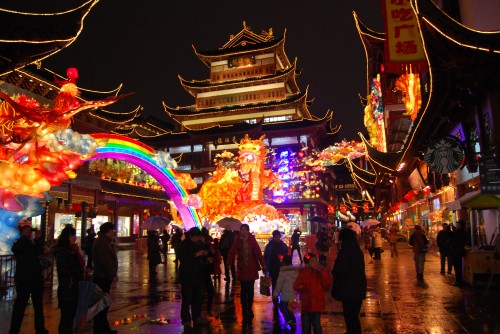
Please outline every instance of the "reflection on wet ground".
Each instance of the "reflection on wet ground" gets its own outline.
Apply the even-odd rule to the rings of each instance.
[[[364,333],[500,333],[500,288],[496,287],[486,292],[484,288],[472,288],[466,285],[460,288],[452,286],[453,275],[439,275],[439,256],[428,254],[425,269],[425,279],[423,283],[416,280],[411,250],[401,243],[400,257],[391,258],[389,252],[384,252],[380,261],[371,260],[366,254],[366,270],[368,281],[368,294],[362,308],[361,320]],[[241,309],[239,301],[239,283],[225,285],[224,277],[215,285],[214,317],[209,317],[209,326],[184,330],[180,320],[180,287],[177,283],[173,255],[169,255],[166,263],[158,266],[158,273],[154,278],[149,277],[146,256],[131,250],[123,250],[118,253],[120,265],[119,270],[120,281],[112,289],[113,304],[108,315],[113,328],[120,333],[273,333],[300,333],[300,316],[297,312],[297,328],[288,327],[281,318],[273,320],[272,303],[270,297],[260,295],[257,281],[255,285],[254,321],[249,324],[242,325]],[[330,298],[327,290],[328,307],[321,320],[324,333],[345,333],[341,303]],[[51,333],[56,333],[59,319],[56,294],[57,282],[45,294],[45,307],[46,325]],[[14,289],[8,289],[3,292],[0,310],[0,327],[7,332],[13,305]],[[28,306],[23,327],[23,333],[31,333],[33,326],[33,310]],[[93,333],[89,324],[80,333]],[[329,259],[330,269],[333,257]]]

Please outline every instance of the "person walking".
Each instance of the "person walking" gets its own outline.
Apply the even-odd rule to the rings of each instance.
[[[424,268],[428,246],[428,240],[422,229],[420,225],[415,225],[414,232],[410,237],[409,243],[413,248],[415,266],[417,278],[419,280],[423,280]]]
[[[54,249],[54,253],[56,262],[58,281],[58,288],[57,293],[58,301],[58,305],[61,315],[58,330],[59,334],[74,334],[73,327],[78,301],[78,282],[83,279],[84,271],[84,264],[80,259],[79,249],[76,246],[76,251],[74,245],[76,245],[76,231],[73,227],[69,226],[63,229],[57,240],[57,243]]]
[[[193,227],[186,233],[186,237],[178,247],[178,259],[180,263],[179,268],[179,281],[181,285],[181,292],[182,300],[180,313],[182,324],[185,330],[191,328],[191,321],[196,326],[201,326],[206,324],[206,320],[202,319],[202,297],[204,285],[204,279],[203,272],[205,264],[205,259],[209,252],[203,249],[203,246],[200,241],[203,233],[197,227]]]
[[[237,258],[237,278],[240,282],[241,288],[241,298],[242,314],[244,322],[249,322],[254,316],[252,308],[254,299],[254,283],[259,277],[258,271],[260,270],[264,273],[266,273],[265,263],[259,246],[254,236],[250,233],[248,224],[242,224],[238,234],[235,239],[227,260],[229,267]]]
[[[447,223],[442,223],[442,230],[438,232],[436,239],[437,245],[439,249],[440,257],[440,273],[444,275],[445,274],[446,260],[447,262],[447,271],[450,275],[452,271],[452,261],[450,251],[450,243],[452,235],[451,229]]]
[[[157,273],[156,270],[157,265],[161,263],[161,257],[160,238],[157,230],[153,231],[147,231],[147,256],[149,267],[149,273],[152,278]]]
[[[265,266],[269,272],[269,275],[271,278],[273,292],[276,286],[279,273],[283,258],[288,254],[288,248],[286,244],[281,240],[281,234],[279,230],[274,230],[272,233],[272,238],[269,242],[265,247],[263,256],[265,262]],[[273,300],[274,309],[273,310],[275,318],[277,317],[278,313],[278,304]]]
[[[213,238],[209,234],[208,229],[202,227],[202,234],[199,242],[201,243],[202,250],[206,251],[206,254],[203,259],[204,260],[203,275],[203,279],[204,289],[207,295],[207,299],[206,310],[208,316],[212,316],[212,310],[214,295],[215,294],[214,283],[212,279],[212,275],[214,268],[214,260],[215,254],[213,250],[212,245]]]
[[[115,249],[112,244],[113,238],[115,231],[114,224],[110,222],[101,224],[98,235],[93,246],[93,259],[94,263],[93,282],[105,293],[109,293],[113,282],[118,282],[118,278],[117,274],[118,270],[118,262]],[[117,331],[110,328],[109,322],[107,317],[109,306],[105,308],[94,317],[93,326],[93,334],[110,334],[117,333]]]
[[[389,230],[389,236],[388,236],[391,254],[391,257],[395,257],[394,256],[398,257],[398,253],[397,246],[399,229],[398,224],[397,222],[394,222]]]
[[[370,256],[370,258],[373,258],[373,232],[371,228],[365,227],[363,230],[363,236],[365,247],[365,248],[368,252]]]
[[[220,276],[222,273],[221,266],[222,260],[222,256],[220,250],[220,246],[219,239],[215,237],[211,246],[211,252],[213,255],[213,268],[211,272],[213,276],[214,283],[218,281],[218,284],[220,284]]]
[[[320,265],[318,259],[314,253],[307,253],[304,257],[305,267],[301,269],[293,285],[294,290],[298,291],[300,295],[301,305],[301,312],[302,334],[311,334],[311,326],[315,334],[322,334],[322,329],[320,320],[321,313],[325,311],[326,306],[325,297],[325,290],[331,287],[332,281],[331,277],[323,266]]]
[[[33,229],[29,225],[25,225],[20,228],[20,238],[15,241],[11,249],[14,255],[16,262],[16,271],[14,277],[16,289],[16,298],[13,309],[9,334],[16,334],[20,333],[22,323],[26,306],[30,297],[33,305],[35,317],[34,326],[36,334],[47,334],[48,330],[45,327],[43,307],[43,284],[42,267],[38,258],[44,253],[44,244],[40,234],[36,234],[34,239],[32,239],[32,233]]]
[[[167,262],[168,246],[171,236],[170,238],[170,235],[166,229],[164,229],[162,235],[160,236],[161,244],[161,254],[163,254],[163,262],[166,266]]]
[[[342,302],[344,318],[347,330],[346,333],[353,334],[360,334],[362,333],[359,315],[363,300],[366,298],[367,282],[365,271],[365,265],[363,252],[360,247],[357,238],[356,232],[349,229],[344,229],[339,232],[340,251],[336,258],[332,272],[333,283],[331,293],[332,297]]]
[[[235,235],[236,233],[232,231],[228,230],[224,230],[221,237],[220,244],[220,251],[223,259],[224,271],[225,275],[224,279],[229,285],[231,278],[234,280],[236,279],[236,268],[233,262],[230,267],[228,264],[229,253],[231,249],[234,242]]]
[[[377,226],[373,229],[372,237],[373,247],[374,260],[381,260],[381,255],[383,244],[380,228],[381,227]]]
[[[294,327],[296,324],[296,319],[294,313],[289,308],[289,303],[296,299],[296,295],[294,290],[293,285],[298,275],[300,268],[292,266],[292,255],[285,255],[283,259],[283,265],[281,266],[276,286],[273,286],[273,300],[279,305],[279,309],[281,312],[285,320],[287,325]]]
[[[93,244],[95,240],[96,235],[93,224],[91,224],[90,229],[89,227],[86,231],[87,235],[86,235],[83,243],[82,244],[82,248],[87,256],[87,263],[86,267],[89,269],[93,269],[93,254],[92,250]]]
[[[319,252],[319,263],[323,265],[326,265],[327,257],[327,255],[329,251],[329,241],[328,234],[326,228],[327,227],[322,227],[320,231],[317,233],[316,240],[316,248]]]
[[[450,254],[452,258],[452,262],[455,274],[455,282],[452,284],[455,286],[461,286],[463,282],[462,277],[462,260],[466,253],[465,248],[467,239],[465,230],[466,222],[460,219],[455,225],[455,230],[452,234],[450,242]]]
[[[296,250],[298,254],[301,265],[303,262],[301,253],[300,242],[301,231],[299,229],[295,229],[291,237],[291,256],[293,260],[293,256],[294,250]]]
[[[179,262],[178,259],[179,259],[178,254],[179,247],[182,241],[182,239],[183,233],[181,229],[177,228],[176,229],[171,238],[171,246],[174,250],[175,255],[175,259],[174,261],[176,265],[176,270],[178,267]]]

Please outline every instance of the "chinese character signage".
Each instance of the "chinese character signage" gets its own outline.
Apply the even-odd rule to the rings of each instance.
[[[230,136],[224,136],[218,137],[212,141],[214,146],[225,145],[229,145],[238,143],[241,139],[242,138],[237,138],[237,137],[233,135],[232,136],[228,135]]]
[[[384,14],[385,14],[387,38],[385,47],[386,59],[386,71],[390,73],[406,74],[407,73],[415,73],[427,71],[427,65],[421,39],[415,14],[410,4],[410,0],[384,0],[385,7]]]
[[[482,193],[500,195],[500,158],[490,155],[485,154],[480,160],[479,165],[480,176],[481,188]]]
[[[243,67],[253,65],[255,65],[256,61],[254,56],[242,56],[238,57],[230,57],[228,60],[228,67],[231,68]]]

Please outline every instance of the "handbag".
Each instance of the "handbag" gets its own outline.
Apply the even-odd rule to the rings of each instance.
[[[271,282],[271,277],[267,276],[261,276],[260,279],[260,294],[267,296],[270,296],[271,294],[270,288]]]
[[[297,298],[293,298],[295,299],[288,301],[287,306],[288,310],[293,313],[297,312],[295,311],[300,311],[300,303],[298,299]]]
[[[339,301],[342,301],[342,290],[340,285],[339,280],[334,278],[331,290],[331,297]]]

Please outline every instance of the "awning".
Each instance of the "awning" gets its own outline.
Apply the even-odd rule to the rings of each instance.
[[[462,207],[460,201],[461,200],[454,200],[456,201],[449,202],[445,204],[446,209],[450,211],[457,211],[461,209]]]
[[[484,194],[479,191],[470,192],[466,194],[459,199],[461,206],[472,209],[500,209],[500,196],[491,194]]]

